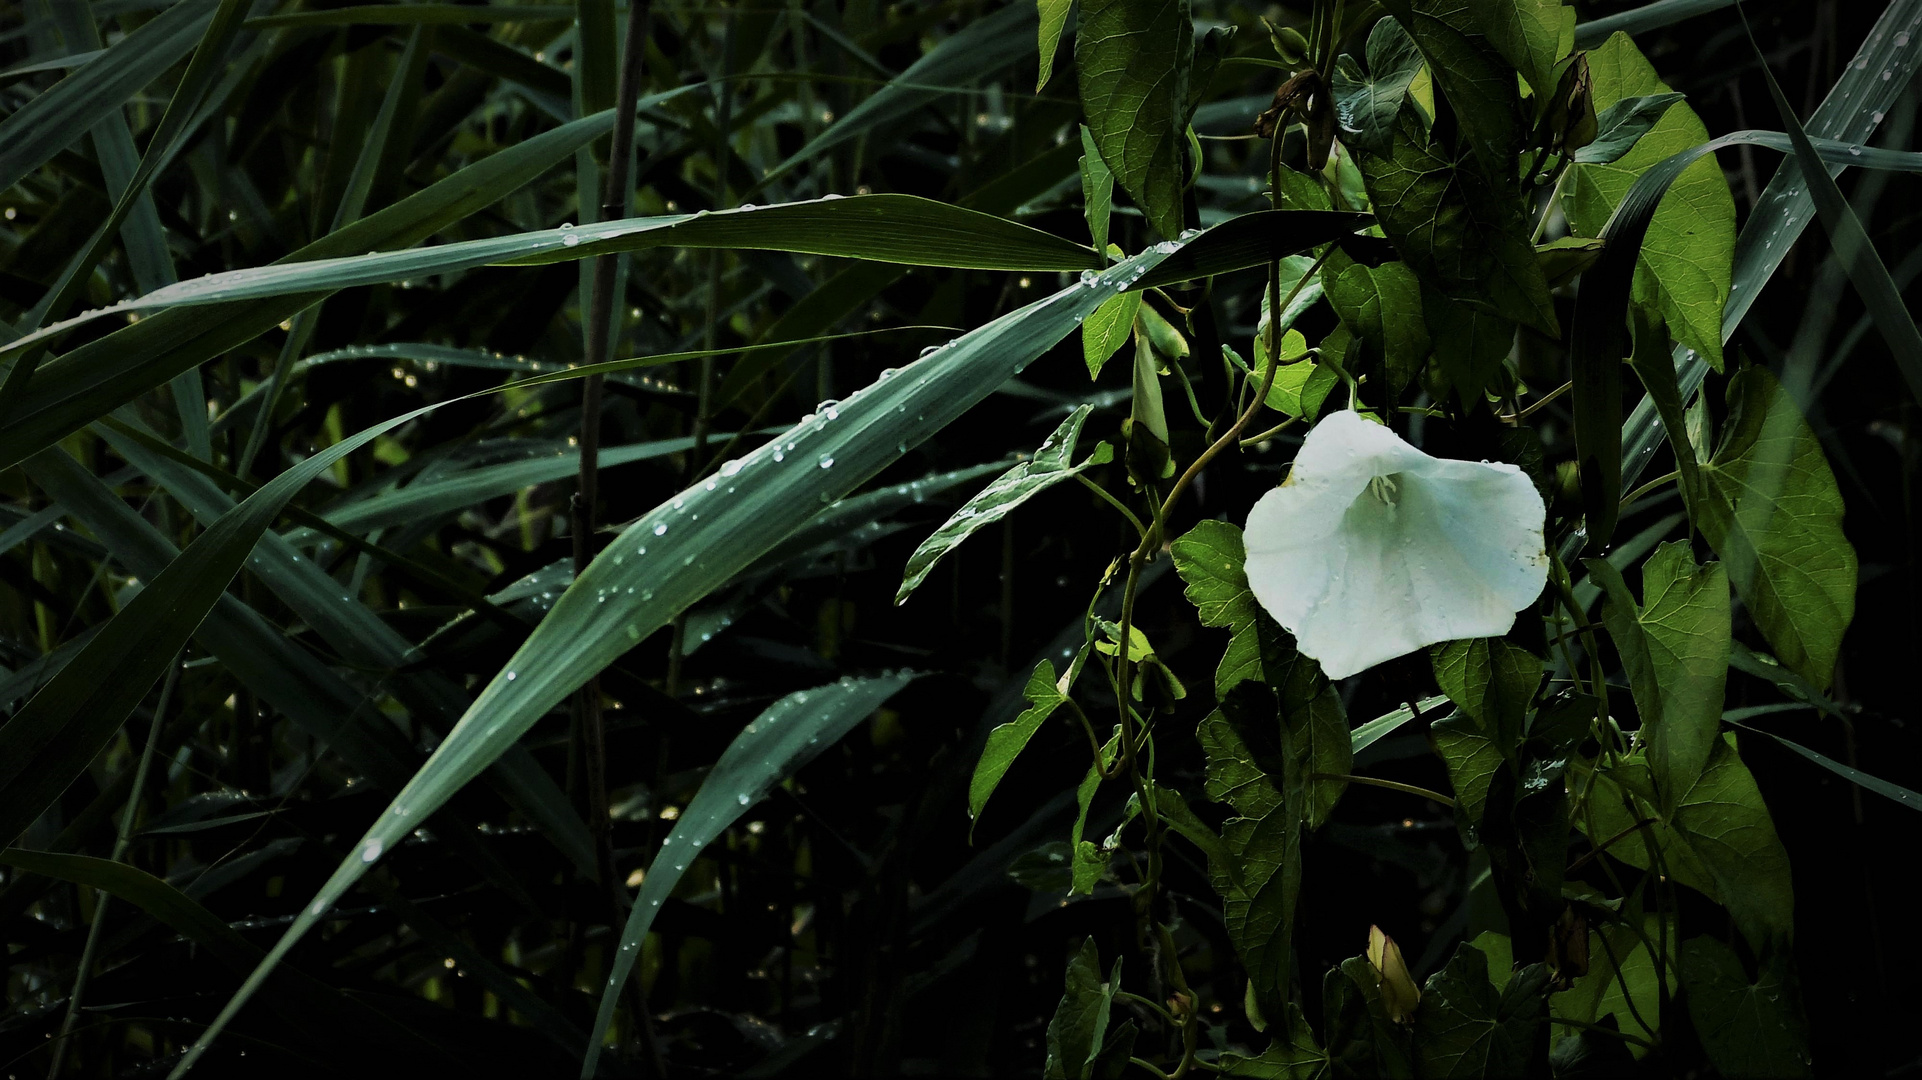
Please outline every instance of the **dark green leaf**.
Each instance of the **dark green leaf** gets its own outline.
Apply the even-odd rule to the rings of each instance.
[[[906,564],[903,579],[894,599],[897,605],[905,601],[941,557],[961,544],[978,530],[1004,518],[1038,493],[1091,467],[1112,460],[1112,452],[1104,443],[1078,466],[1072,460],[1080,430],[1094,407],[1082,404],[1040,445],[1032,459],[1019,463],[965,503],[943,525],[917,547]]]
[[[1056,685],[1055,669],[1051,661],[1043,659],[1030,677],[1024,695],[1029,705],[1014,721],[995,727],[989,734],[981,756],[976,765],[969,787],[969,813],[971,821],[978,819],[985,804],[1018,755],[1042,724],[1066,699]]]
[[[1182,189],[1185,177],[1182,161],[1193,50],[1193,26],[1189,0],[1082,0],[1075,42],[1075,58],[1083,107],[1094,142],[1115,178],[1164,238],[1173,239],[1183,230]]]
[[[1668,877],[1699,891],[1726,908],[1749,941],[1758,948],[1790,934],[1793,923],[1793,888],[1788,860],[1756,783],[1740,757],[1731,734],[1725,734],[1715,747],[1707,765],[1694,787],[1682,796],[1673,814],[1660,811],[1646,765],[1638,754],[1598,774],[1596,791],[1588,801],[1599,842],[1631,828],[1644,816],[1658,819],[1647,831],[1660,848]],[[1645,846],[1631,836],[1609,847],[1611,856],[1644,870],[1652,865]],[[1634,817],[1622,802],[1632,796]],[[1587,829],[1591,823],[1578,817],[1578,824]]]
[[[1451,299],[1558,337],[1557,324],[1545,277],[1534,252],[1523,213],[1512,154],[1501,172],[1487,175],[1469,153],[1431,144],[1416,105],[1405,104],[1387,154],[1361,153],[1355,155],[1379,224],[1404,261],[1427,283]]]
[[[1526,134],[1515,67],[1505,60],[1484,27],[1487,9],[1520,3],[1536,6],[1542,0],[1495,0],[1476,4],[1463,0],[1385,0],[1384,5],[1406,28],[1426,59],[1433,79],[1455,113],[1465,143],[1484,177],[1500,179],[1498,195],[1514,195],[1515,154],[1521,149]]]
[[[1751,980],[1732,948],[1712,938],[1695,937],[1681,945],[1680,968],[1690,1019],[1717,1072],[1731,1080],[1787,1080],[1812,1074],[1807,1027],[1798,1004],[1786,953],[1768,953],[1758,977]]]
[[[1718,741],[1732,631],[1727,575],[1719,562],[1697,568],[1687,542],[1663,544],[1643,565],[1643,600],[1638,606],[1617,569],[1602,560],[1587,560],[1591,575],[1608,594],[1602,616],[1628,675],[1642,725],[1636,741],[1646,749],[1649,770],[1666,809],[1672,812],[1681,794],[1692,789]]]
[[[1818,440],[1787,393],[1767,370],[1753,367],[1737,374],[1728,387],[1730,409],[1716,453],[1700,468],[1707,496],[1696,523],[1727,568],[1728,577],[1783,664],[1825,689],[1855,607],[1857,559],[1842,530],[1843,502]]]
[[[1453,389],[1463,409],[1472,409],[1479,403],[1513,347],[1516,330],[1514,323],[1497,315],[1451,299],[1424,282],[1421,297],[1421,310],[1434,351],[1435,361]]]
[[[1520,646],[1501,638],[1479,638],[1444,642],[1431,648],[1432,663],[1439,688],[1495,742],[1502,755],[1512,757],[1522,738],[1525,721],[1541,680],[1542,660]]]
[[[1571,160],[1577,164],[1611,164],[1626,155],[1672,105],[1683,100],[1683,94],[1667,92],[1624,97],[1601,109],[1597,117],[1598,132],[1594,141],[1575,151]]]
[[[1546,1007],[1548,973],[1542,965],[1532,965],[1517,972],[1499,992],[1491,982],[1486,957],[1471,945],[1462,944],[1444,968],[1428,980],[1415,1019],[1415,1046],[1423,1078],[1463,1078],[1527,1076],[1534,1055]]]
[[[1402,25],[1394,19],[1377,20],[1366,43],[1367,73],[1363,74],[1350,56],[1341,56],[1331,80],[1331,92],[1343,143],[1351,148],[1377,153],[1386,151],[1410,85],[1423,68],[1423,57]]]
[[[1068,963],[1063,997],[1046,1029],[1047,1056],[1043,1074],[1046,1080],[1093,1080],[1093,1067],[1105,1043],[1113,996],[1118,989],[1119,957],[1111,980],[1103,982],[1096,943],[1088,937]]]
[[[1416,377],[1430,350],[1430,337],[1423,319],[1421,286],[1413,271],[1403,262],[1389,262],[1373,268],[1358,263],[1337,250],[1326,260],[1321,276],[1324,292],[1337,315],[1362,344],[1366,358],[1383,365],[1391,397],[1398,397],[1402,389]]]
[[[1735,214],[1733,200],[1720,169],[1712,160],[1695,163],[1673,181],[1674,198],[1663,200],[1647,227],[1633,281],[1632,298],[1635,304],[1657,311],[1679,341],[1721,369],[1722,309],[1729,297]],[[1598,237],[1636,179],[1669,156],[1708,141],[1707,129],[1688,105],[1672,102],[1629,152],[1608,163],[1572,164],[1564,189],[1563,206],[1574,234]],[[1666,94],[1669,90],[1629,38],[1619,33],[1588,55],[1595,109],[1603,113],[1624,100]]]

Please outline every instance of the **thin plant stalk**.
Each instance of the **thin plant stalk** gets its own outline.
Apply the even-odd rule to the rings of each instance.
[[[160,737],[166,712],[176,686],[181,667],[178,661],[169,668],[156,704],[147,738],[138,761],[127,802],[110,859],[116,863],[123,858],[131,842],[155,748]],[[94,912],[61,1028],[55,1039],[53,1057],[49,1073],[50,1080],[61,1075],[69,1046],[69,1040],[84,998],[97,957],[110,898],[106,891],[97,891]]]
[[[634,133],[651,6],[644,0],[631,9],[622,48],[608,167],[604,179],[600,220],[626,218],[630,206]],[[590,831],[595,841],[597,869],[603,887],[611,891],[617,888],[612,869],[606,777],[605,725],[601,707],[598,677],[590,679],[577,694],[583,742],[582,752]],[[594,374],[583,381],[578,484],[572,503],[572,556],[577,577],[595,555],[594,535],[597,525],[599,447],[604,397],[604,376]],[[588,364],[604,363],[611,357],[611,337],[619,254],[596,256],[591,282],[585,333],[585,359]]]

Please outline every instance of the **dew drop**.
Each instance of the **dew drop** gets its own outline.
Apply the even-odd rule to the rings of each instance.
[[[513,671],[508,671],[505,676],[507,681],[514,681],[517,677],[517,673]]]
[[[737,796],[738,805],[745,806],[749,805],[750,801],[749,795],[745,793],[739,793]]]
[[[360,858],[363,863],[371,864],[379,858],[382,852],[382,844],[379,838],[368,840],[361,851]]]
[[[580,242],[580,238],[575,235],[570,235],[564,238],[564,246],[572,247],[577,246]]]
[[[654,535],[659,536],[664,535],[667,530],[667,524],[664,522],[658,522],[652,530]]]
[[[823,469],[830,469],[834,463],[833,456],[826,454],[822,454],[818,461],[819,467]]]
[[[737,459],[725,462],[719,471],[721,476],[726,477],[731,477],[739,473],[743,467],[743,463]]]

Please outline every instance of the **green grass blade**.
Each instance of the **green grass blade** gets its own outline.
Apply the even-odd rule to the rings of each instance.
[[[1873,792],[1911,809],[1922,811],[1922,794],[1848,766],[1782,736],[1751,726],[1724,713],[1723,720],[1732,726],[1754,734],[1767,737],[1823,768],[1864,789]]]
[[[1732,5],[1736,0],[1657,0],[1641,7],[1581,23],[1576,26],[1575,45],[1577,49],[1594,48],[1616,32],[1635,34],[1663,27],[1696,16],[1713,12]]]
[[[992,270],[1079,270],[1100,263],[1092,249],[1001,218],[914,196],[880,194],[651,218],[632,218],[377,254],[276,264],[206,276],[79,316],[8,344],[7,351],[18,351],[91,320],[134,311],[294,296],[442,274],[487,265],[537,265],[665,246],[771,250],[927,266]]]
[[[1922,57],[1922,36],[1913,32],[1922,19],[1922,0],[1890,0],[1820,107],[1804,125],[1811,137],[1857,148],[1867,141],[1908,86]],[[1723,341],[1730,340],[1744,317],[1812,217],[1814,205],[1799,167],[1793,161],[1784,163],[1771,178],[1738,237],[1734,270],[1723,318]],[[1632,486],[1657,452],[1664,433],[1651,401],[1641,401],[1623,426],[1624,481]],[[1679,390],[1685,402],[1698,390],[1708,369],[1705,361],[1679,346],[1674,352]],[[1845,165],[1825,154],[1832,176]]]
[[[839,740],[916,676],[906,672],[865,679],[847,679],[812,690],[793,693],[774,703],[750,722],[721,755],[681,815],[647,871],[624,928],[583,1061],[582,1077],[594,1077],[604,1035],[656,914],[692,862],[701,851],[780,782]]]
[[[1167,256],[1157,248],[967,333],[817,415],[637,520],[605,548],[573,583],[431,758],[374,824],[195,1046],[204,1050],[285,954],[386,850],[475,776],[574,689],[779,543],[834,501],[950,423],[1073,331],[1093,310]],[[182,1075],[198,1055],[192,1051],[175,1072]]]
[[[756,190],[760,190],[789,171],[823,153],[908,116],[923,107],[956,92],[950,84],[970,83],[987,78],[1034,55],[1039,24],[1038,11],[1032,3],[1013,3],[972,22],[927,53],[887,85],[873,93],[763,177]]]
[[[73,781],[112,736],[196,630],[286,502],[328,465],[426,409],[363,430],[290,468],[216,521],[119,611],[87,645],[0,730],[0,837],[16,837]]]
[[[1416,709],[1405,706],[1358,726],[1351,731],[1351,753],[1358,753],[1413,720],[1417,714]],[[1416,706],[1422,714],[1429,714],[1450,702],[1444,694],[1422,699]]]
[[[0,121],[0,192],[10,188],[122,106],[139,90],[154,81],[195,47],[215,9],[215,0],[181,0]]]
[[[466,470],[451,477],[410,484],[381,494],[361,499],[336,510],[323,512],[323,517],[344,530],[366,532],[455,513],[488,499],[506,495],[533,485],[552,482],[576,475],[580,453],[576,448],[539,459],[503,463]],[[598,459],[602,470],[683,452],[695,444],[691,437],[603,448]],[[708,436],[723,440],[732,437],[727,432]]]
[[[1741,7],[1736,5],[1775,105],[1794,147],[1794,153],[1835,252],[1864,301],[1886,341],[1899,370],[1917,401],[1922,403],[1922,335],[1865,228],[1825,167],[1813,144],[1774,77]]]
[[[41,366],[0,433],[0,468],[14,464],[65,435],[203,361],[249,341],[326,296],[325,291],[222,304],[210,310],[161,312],[57,357]],[[332,258],[410,246],[487,207],[571,156],[575,149],[611,129],[612,111],[568,123],[533,137],[460,170],[413,195],[289,255],[282,264]],[[645,100],[650,105],[696,88],[688,85]]]

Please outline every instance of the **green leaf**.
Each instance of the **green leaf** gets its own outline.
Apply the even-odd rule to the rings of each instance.
[[[1602,560],[1587,560],[1591,575],[1607,592],[1602,617],[1626,669],[1642,725],[1636,743],[1645,747],[1649,769],[1665,809],[1673,811],[1681,794],[1691,790],[1718,741],[1732,633],[1727,574],[1719,562],[1697,567],[1686,541],[1664,544],[1643,564],[1643,603],[1637,604],[1617,569]]]
[[[1466,146],[1484,176],[1498,181],[1499,194],[1511,197],[1517,192],[1515,156],[1524,144],[1526,132],[1514,66],[1504,59],[1483,23],[1487,9],[1506,4],[1539,2],[1533,0],[1387,0],[1383,4],[1406,28],[1426,58],[1429,72],[1454,112]]]
[[[1664,812],[1656,803],[1646,764],[1638,754],[1597,775],[1598,787],[1587,803],[1594,815],[1595,843],[1632,827],[1645,815],[1657,820],[1648,830],[1660,846],[1669,877],[1699,891],[1727,909],[1747,939],[1757,948],[1791,934],[1793,925],[1793,889],[1788,859],[1753,777],[1742,761],[1730,733],[1718,741],[1697,784],[1682,796],[1673,812]],[[1608,854],[1645,871],[1650,865],[1646,848],[1630,838],[1610,846]],[[1622,804],[1625,795],[1639,799],[1634,818]]]
[[[1541,681],[1542,661],[1523,647],[1499,638],[1478,638],[1445,642],[1431,647],[1431,660],[1438,685],[1448,697],[1490,737],[1504,756],[1512,757],[1520,743],[1529,709]]]
[[[1113,175],[1163,238],[1174,239],[1183,229],[1182,191],[1185,178],[1182,161],[1193,50],[1193,26],[1189,0],[1082,0],[1074,51],[1082,104],[1094,142]]]
[[[1769,953],[1757,978],[1751,980],[1732,948],[1714,938],[1698,937],[1683,942],[1679,964],[1689,1015],[1704,1048],[1719,1073],[1730,1080],[1771,1080],[1809,1076],[1811,1072],[1807,1024],[1799,1008],[1786,953]]]
[[[1239,682],[1250,680],[1268,683],[1299,697],[1313,695],[1318,669],[1298,655],[1291,637],[1263,611],[1248,585],[1245,570],[1245,549],[1241,529],[1226,521],[1204,520],[1169,546],[1177,572],[1184,582],[1186,598],[1196,606],[1202,626],[1229,628],[1230,641],[1216,672],[1215,687],[1217,699],[1224,699]]]
[[[1391,397],[1398,397],[1402,389],[1417,376],[1430,351],[1430,336],[1423,320],[1421,283],[1405,262],[1390,262],[1374,268],[1358,263],[1339,250],[1329,256],[1321,275],[1324,292],[1337,315],[1361,343],[1369,360],[1383,364]]]
[[[1385,152],[1393,135],[1398,116],[1410,86],[1423,67],[1423,57],[1404,27],[1393,18],[1376,21],[1366,42],[1367,74],[1363,74],[1350,56],[1344,55],[1338,60],[1330,88],[1342,142],[1351,148],[1377,153]]]
[[[1594,141],[1576,150],[1572,157],[1573,163],[1596,165],[1612,164],[1627,154],[1667,111],[1670,106],[1683,100],[1686,95],[1668,92],[1621,98],[1600,111],[1597,117],[1597,135]]]
[[[340,528],[362,533],[456,513],[488,500],[533,486],[573,477],[579,470],[579,451],[571,448],[544,457],[476,467],[428,479],[357,498],[337,508],[324,511],[322,516]],[[690,437],[601,448],[598,460],[603,471],[622,465],[682,453],[694,444]],[[727,433],[708,436],[725,440]]]
[[[1301,885],[1301,836],[1304,828],[1320,824],[1340,793],[1340,782],[1310,781],[1313,773],[1346,774],[1351,767],[1347,731],[1338,696],[1318,675],[1319,691],[1299,698],[1293,707],[1280,707],[1272,689],[1256,684],[1239,685],[1200,726],[1197,734],[1207,758],[1205,789],[1210,798],[1228,803],[1239,815],[1224,823],[1222,835],[1227,873],[1216,876],[1215,887],[1222,894],[1228,933],[1250,977],[1253,995],[1266,1015],[1280,1016],[1292,964],[1292,923]]]
[[[1642,245],[1632,288],[1633,302],[1658,311],[1676,338],[1720,371],[1723,307],[1729,298],[1736,212],[1722,169],[1714,161],[1698,161],[1677,179],[1655,214]],[[1629,152],[1609,163],[1571,164],[1562,202],[1573,233],[1597,237],[1636,179],[1666,157],[1707,141],[1707,129],[1688,105],[1672,102]],[[1600,114],[1626,99],[1669,93],[1669,89],[1627,36],[1618,33],[1588,55],[1594,105]]]
[[[281,263],[211,275],[167,287],[48,328],[47,335],[111,314],[158,308],[225,304],[232,301],[287,296],[405,280],[488,265],[536,265],[667,246],[770,250],[973,269],[1079,270],[1095,265],[1100,259],[1087,248],[1003,218],[916,196],[874,194],[650,218],[630,218],[382,253]],[[6,346],[14,351],[40,340],[32,334]]]
[[[1091,378],[1098,378],[1101,369],[1128,341],[1132,332],[1136,316],[1141,306],[1142,292],[1127,292],[1110,298],[1081,324],[1084,357]]]
[[[1750,368],[1738,373],[1728,387],[1729,412],[1717,451],[1700,469],[1708,495],[1695,522],[1727,568],[1728,577],[1779,659],[1821,689],[1828,686],[1843,635],[1854,614],[1857,559],[1842,530],[1843,502],[1818,440],[1774,376],[1764,369]]]
[[[1096,1075],[1093,1067],[1105,1044],[1113,998],[1119,987],[1120,958],[1116,960],[1115,968],[1109,980],[1102,980],[1097,945],[1088,937],[1070,960],[1067,967],[1063,997],[1047,1027],[1044,1077],[1048,1080],[1092,1080]]]
[[[1468,410],[1476,407],[1513,348],[1516,330],[1515,323],[1494,314],[1451,299],[1432,286],[1424,283],[1421,295],[1421,311],[1434,351],[1435,361],[1453,389],[1463,409]]]
[[[984,806],[1017,757],[1041,725],[1067,699],[1057,687],[1055,669],[1051,661],[1043,659],[1029,678],[1024,694],[1029,706],[1012,721],[995,727],[989,734],[970,781],[968,809],[971,823],[977,821]]]
[[[1544,1019],[1548,979],[1546,968],[1536,963],[1520,970],[1509,979],[1505,990],[1498,991],[1491,981],[1486,957],[1472,945],[1459,945],[1447,965],[1428,980],[1415,1019],[1415,1043],[1421,1077],[1442,1079],[1525,1076],[1531,1065],[1538,1030]]]
[[[1595,1025],[1612,1017],[1616,1030],[1651,1042],[1658,1041],[1660,1024],[1661,989],[1658,985],[1658,968],[1649,943],[1660,941],[1664,929],[1661,919],[1653,914],[1639,917],[1641,927],[1610,922],[1589,932],[1587,972],[1574,980],[1569,989],[1550,998],[1552,1015]],[[1677,934],[1672,919],[1666,929],[1672,967]],[[1629,1044],[1629,1054],[1638,1059],[1648,1051],[1645,1046]],[[1616,846],[1641,842],[1632,836],[1616,842]],[[1563,1040],[1572,1036],[1572,1030],[1563,1028]],[[1667,992],[1672,996],[1675,990],[1672,980]]]
[[[1168,240],[1158,244],[1169,256],[1128,287],[1146,289],[1268,264],[1367,228],[1372,222],[1367,214],[1321,209],[1284,209],[1260,211],[1235,217],[1210,228],[1173,250]],[[1283,294],[1301,272],[1290,275],[1284,267]],[[1289,310],[1313,303],[1299,297]],[[1303,296],[1319,286],[1312,282],[1303,289]],[[1312,265],[1312,258],[1301,263],[1292,265]]]
[[[1079,433],[1094,406],[1084,404],[1075,409],[1037,450],[1033,458],[1017,464],[968,501],[913,552],[906,565],[894,602],[901,605],[926,577],[936,562],[980,529],[1002,519],[1036,494],[1089,468],[1112,460],[1112,452],[1104,442],[1080,465],[1073,464],[1072,459]]]
[[[1306,342],[1299,332],[1291,329],[1284,333],[1280,349],[1281,366],[1277,370],[1264,403],[1271,409],[1293,417],[1312,419],[1318,415],[1327,398],[1340,381],[1334,368],[1310,358]],[[1266,377],[1267,359],[1264,352],[1259,354],[1251,376],[1258,383]]]
[[[1061,36],[1073,7],[1073,0],[1038,0],[1039,24],[1037,38],[1039,57],[1039,68],[1036,86],[1037,93],[1043,90],[1051,79],[1054,64]]]
[[[1380,226],[1403,260],[1428,284],[1451,299],[1559,337],[1555,313],[1545,277],[1534,252],[1523,212],[1512,152],[1501,172],[1490,174],[1481,169],[1470,152],[1431,145],[1417,106],[1405,104],[1387,154],[1360,152],[1356,157]]]
[[[1464,713],[1458,711],[1430,725],[1436,751],[1443,759],[1458,808],[1469,822],[1478,823],[1482,820],[1492,779],[1503,766],[1502,750],[1483,728]]]
[[[1562,0],[1494,0],[1469,6],[1488,41],[1507,64],[1520,73],[1532,89],[1538,102],[1555,92],[1558,81],[1557,62],[1561,57],[1560,41],[1565,11]]]
[[[1285,1008],[1285,1019],[1266,1049],[1254,1059],[1226,1051],[1217,1059],[1224,1075],[1262,1080],[1318,1080],[1327,1075],[1330,1067],[1329,1055],[1319,1045],[1299,1005],[1291,1001]]]
[[[1861,147],[1884,121],[1908,82],[1880,77],[1883,71],[1913,71],[1915,55],[1902,35],[1922,14],[1922,0],[1892,0],[1863,37],[1859,51],[1838,69],[1842,73],[1805,126],[1820,151],[1824,140],[1835,140],[1846,156],[1848,147]],[[1812,218],[1814,210],[1801,169],[1786,162],[1775,171],[1756,203],[1758,211],[1748,216],[1736,248],[1728,301],[1723,314],[1723,341],[1729,339]],[[1653,405],[1644,401],[1621,427],[1624,469],[1632,484],[1649,464],[1661,438]],[[1701,386],[1708,364],[1680,345],[1672,354],[1684,398]],[[1823,152],[1831,176],[1839,173],[1848,162]],[[1584,41],[1600,41],[1585,35],[1611,19],[1583,25]],[[1664,0],[1655,6],[1671,10],[1674,0]],[[1864,147],[1860,156],[1865,158],[1874,151]]]
[[[1097,251],[1107,252],[1114,186],[1112,172],[1103,160],[1088,128],[1082,124],[1078,129],[1083,152],[1079,164],[1084,200],[1084,213],[1090,229],[1092,247]]]

